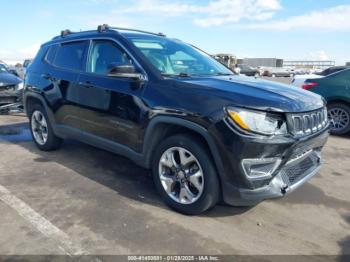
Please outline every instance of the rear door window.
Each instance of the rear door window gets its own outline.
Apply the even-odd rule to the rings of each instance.
[[[62,44],[59,46],[55,57],[54,64],[56,66],[63,68],[74,70],[82,70],[85,53],[88,45],[86,41],[78,41],[80,42],[75,42]]]

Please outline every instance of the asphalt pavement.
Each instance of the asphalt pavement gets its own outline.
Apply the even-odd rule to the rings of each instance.
[[[115,254],[239,254],[259,255],[284,254],[331,255],[350,254],[350,137],[330,137],[323,153],[325,162],[320,172],[309,182],[293,193],[282,199],[264,201],[255,207],[243,208],[220,205],[200,216],[186,216],[176,213],[165,206],[155,191],[149,170],[142,169],[123,157],[73,141],[66,141],[60,150],[52,152],[42,152],[37,149],[32,141],[28,128],[27,119],[24,115],[0,116],[0,255],[81,254],[108,255]]]

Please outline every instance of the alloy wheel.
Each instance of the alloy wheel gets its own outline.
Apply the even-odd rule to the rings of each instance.
[[[159,162],[159,168],[158,166],[160,180],[163,188],[170,198],[179,203],[184,204],[191,204],[197,201],[203,193],[204,185],[204,180],[203,171],[197,158],[189,151],[181,147],[173,147],[166,150],[162,155]]]
[[[43,145],[45,144],[48,138],[48,127],[47,122],[42,112],[41,112],[37,110],[33,112],[31,119],[31,127],[34,139],[38,144]]]
[[[349,113],[345,110],[341,108],[337,107],[335,107],[328,110],[328,117],[330,121],[331,127],[332,130],[336,131],[340,131],[344,129],[349,125],[350,119]]]

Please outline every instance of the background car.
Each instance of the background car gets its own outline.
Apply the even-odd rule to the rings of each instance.
[[[248,76],[252,76],[259,77],[260,75],[260,71],[256,68],[254,68],[250,66],[243,64],[237,64],[236,67],[239,68],[240,75],[241,74]]]
[[[324,70],[319,73],[314,73],[317,75],[323,76],[327,76],[334,73],[347,69],[350,69],[350,66],[333,66],[335,67],[330,67]]]
[[[291,84],[298,87],[302,87],[303,86],[306,79],[315,79],[324,77],[337,72],[350,68],[349,66],[335,66],[326,69],[318,73],[316,72],[312,74],[296,75],[294,77],[291,83],[293,83]]]
[[[4,62],[0,60],[0,65],[2,65],[2,68],[6,68],[8,72],[18,77],[19,77],[19,75],[15,68],[9,66]]]
[[[267,67],[269,68],[265,68],[265,70],[263,74],[263,76],[274,77],[290,77],[294,76],[294,72],[293,69],[286,68],[280,67]]]
[[[342,135],[350,132],[350,69],[346,69],[329,75],[325,77],[314,79],[307,79],[302,87],[302,88],[313,92],[318,94],[322,96],[326,99],[328,106],[328,116],[331,121],[331,134]]]
[[[6,65],[0,63],[0,106],[15,103],[21,95],[20,93],[23,91],[23,85],[22,80],[18,77],[11,73]]]
[[[22,80],[18,77],[9,71],[9,69],[4,64],[0,64],[0,91],[14,89],[12,90],[16,90],[20,88],[22,83]]]

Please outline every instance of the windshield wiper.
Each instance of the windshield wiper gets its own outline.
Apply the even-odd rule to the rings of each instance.
[[[181,77],[191,77],[191,75],[183,72],[181,72],[178,74],[163,73],[161,73],[162,76],[166,76]]]

